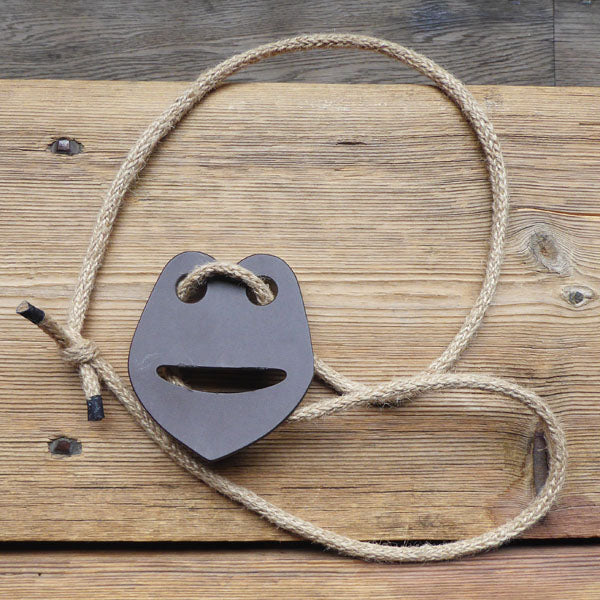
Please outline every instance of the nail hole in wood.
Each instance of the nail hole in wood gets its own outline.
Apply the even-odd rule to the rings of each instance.
[[[67,457],[80,454],[82,453],[82,443],[75,439],[62,436],[49,442],[48,443],[48,447],[51,454],[62,457]]]
[[[76,140],[69,138],[62,137],[55,140],[50,144],[49,144],[48,148],[52,153],[70,156],[83,152],[83,145]]]
[[[581,308],[597,297],[596,296],[595,292],[590,288],[586,286],[567,286],[562,289],[561,295],[564,300],[575,308]]]

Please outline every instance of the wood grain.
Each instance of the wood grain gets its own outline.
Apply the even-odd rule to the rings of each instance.
[[[555,54],[556,84],[565,86],[570,85],[590,86],[595,85],[600,85],[600,3],[589,0],[570,1],[566,0],[555,0]]]
[[[597,545],[583,546],[566,545],[555,547],[510,548],[457,562],[428,565],[380,565],[340,558],[313,550],[273,549],[230,550],[226,548],[201,550],[143,551],[107,551],[7,552],[0,557],[0,589],[10,600],[33,600],[54,597],[88,600],[91,594],[98,599],[122,600],[144,598],[176,599],[200,596],[205,599],[253,599],[272,597],[293,599],[342,597],[385,600],[490,598],[512,600],[521,597],[533,600],[589,600],[600,596],[600,551]]]
[[[277,253],[295,269],[302,287],[316,352],[343,372],[367,383],[422,370],[450,341],[475,298],[483,271],[490,220],[489,192],[483,163],[471,132],[454,107],[434,88],[415,86],[241,84],[224,87],[205,100],[161,146],[123,207],[93,301],[87,331],[124,377],[130,339],[151,287],[165,262],[179,251],[198,250],[233,261],[255,252]],[[191,479],[160,452],[109,395],[106,399],[106,420],[88,424],[77,375],[61,361],[52,342],[13,312],[23,297],[58,315],[64,315],[100,201],[124,155],[140,132],[184,88],[182,83],[4,81],[0,83],[0,184],[3,192],[0,219],[0,424],[0,538],[7,540],[257,540],[290,538]],[[596,406],[599,387],[600,185],[598,89],[473,87],[473,92],[491,114],[505,151],[513,203],[506,260],[496,301],[482,329],[456,368],[504,376],[534,389],[549,401],[567,429],[571,462],[565,491],[547,519],[528,534],[534,537],[595,536],[600,534],[600,417]],[[337,531],[367,539],[451,539],[484,531],[518,512],[532,498],[537,481],[532,455],[540,446],[536,421],[501,397],[463,391],[427,394],[401,410],[363,409],[309,423],[287,424],[250,449],[220,465],[219,470],[276,503]],[[49,153],[46,146],[62,135],[82,142],[85,151],[72,157]],[[79,441],[81,453],[60,458],[50,453],[48,443],[63,435]],[[307,402],[331,393],[313,384]]]
[[[552,0],[539,0],[490,2],[486,0],[377,0],[373,2],[358,0],[307,0],[303,2],[288,0],[234,0],[227,2],[191,2],[184,0],[131,0],[125,3],[118,0],[98,0],[86,3],[0,0],[0,55],[2,59],[2,77],[155,80],[194,79],[200,72],[235,53],[269,41],[297,34],[327,31],[347,31],[384,37],[426,53],[469,83],[550,85],[554,82]],[[375,83],[424,82],[409,69],[393,69],[385,59],[348,52],[339,53],[334,57],[331,52],[313,52],[309,55],[286,56],[258,66],[240,76],[241,80]]]

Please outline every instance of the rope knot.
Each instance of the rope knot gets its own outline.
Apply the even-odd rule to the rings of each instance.
[[[83,338],[82,338],[65,346],[61,351],[61,355],[66,362],[75,366],[91,363],[99,355],[99,350],[97,346],[93,341]]]
[[[21,315],[39,327],[55,341],[59,347],[62,358],[69,364],[77,368],[80,375],[88,409],[88,420],[93,421],[101,420],[104,416],[100,379],[96,365],[91,364],[99,355],[99,350],[95,343],[90,340],[83,338],[79,332],[71,327],[65,327],[42,310],[25,301],[17,307],[17,313]]]

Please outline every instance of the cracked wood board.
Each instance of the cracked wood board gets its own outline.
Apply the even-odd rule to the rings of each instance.
[[[484,266],[490,220],[490,197],[482,158],[471,132],[451,103],[429,86],[236,84],[212,93],[161,145],[123,207],[95,293],[86,332],[125,378],[130,340],[147,297],[163,265],[179,251],[198,250],[229,261],[257,252],[276,253],[294,268],[302,288],[316,353],[346,374],[369,383],[422,370],[451,340],[477,294]],[[181,83],[42,81],[0,81],[0,179],[3,192],[0,217],[0,335],[1,343],[0,538],[6,540],[251,540],[291,539],[191,478],[162,454],[107,392],[105,421],[89,424],[77,374],[61,361],[52,341],[13,312],[24,297],[59,317],[64,316],[100,202],[124,156],[139,134],[186,85]],[[505,264],[496,300],[479,334],[456,367],[461,371],[473,370],[512,379],[541,393],[564,422],[569,442],[570,464],[566,488],[554,510],[527,537],[594,536],[600,534],[599,338],[600,175],[598,89],[475,87],[471,90],[492,116],[504,149],[513,201]],[[543,442],[534,418],[503,398],[481,392],[459,391],[426,394],[400,410],[362,409],[308,423],[287,424],[217,469],[279,505],[335,531],[364,539],[453,539],[482,532],[517,513],[532,497],[544,474]],[[50,153],[47,146],[63,135],[84,145],[74,157]],[[331,393],[314,383],[305,402]]]

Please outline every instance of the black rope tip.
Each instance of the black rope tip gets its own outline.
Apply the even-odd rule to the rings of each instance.
[[[103,403],[101,395],[95,395],[87,398],[88,421],[99,421],[103,419],[105,415],[104,414]]]
[[[45,317],[44,311],[38,308],[26,301],[22,301],[19,305],[16,310],[17,313],[27,319],[32,323],[37,325],[42,322]]]

